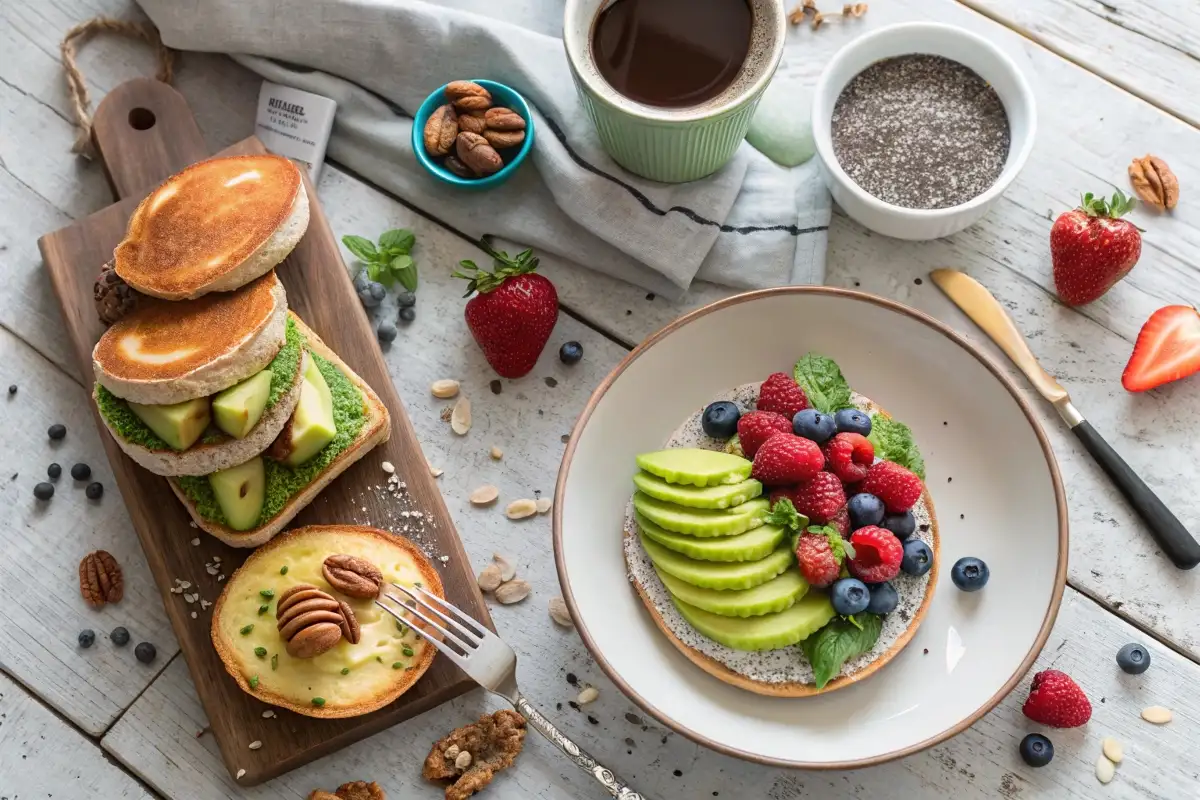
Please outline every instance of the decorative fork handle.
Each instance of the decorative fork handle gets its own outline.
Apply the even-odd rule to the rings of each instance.
[[[514,704],[517,709],[536,730],[552,742],[570,758],[575,764],[588,773],[606,789],[609,795],[620,800],[645,800],[644,796],[629,787],[617,776],[570,740],[518,692]]]

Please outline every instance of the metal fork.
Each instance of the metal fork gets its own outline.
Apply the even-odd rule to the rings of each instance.
[[[516,654],[504,641],[452,604],[420,587],[411,588],[392,583],[393,587],[403,594],[412,604],[388,592],[381,594],[427,624],[443,638],[438,638],[415,626],[392,606],[376,600],[376,605],[413,630],[481,686],[511,703],[530,725],[553,743],[577,765],[602,785],[612,797],[622,800],[646,800],[643,796],[629,787],[611,771],[570,740],[524,698],[518,689],[516,678]]]

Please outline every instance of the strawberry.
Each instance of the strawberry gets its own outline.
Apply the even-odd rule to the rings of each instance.
[[[761,385],[757,405],[758,410],[775,412],[783,415],[790,421],[796,412],[810,407],[805,393],[792,376],[782,372],[778,372],[770,375]]]
[[[1122,376],[1122,385],[1130,392],[1146,391],[1168,382],[1183,378],[1200,371],[1200,312],[1190,306],[1175,305],[1162,308],[1155,312],[1143,326],[1138,336],[1131,356]]]
[[[866,526],[855,531],[850,540],[854,553],[847,565],[851,574],[866,583],[880,583],[894,579],[899,572],[904,551],[899,539],[888,530],[877,526]]]
[[[839,578],[842,564],[845,559],[844,543],[839,534],[829,528],[813,527],[798,537],[796,548],[796,556],[801,573],[810,585],[820,588],[828,587]]]
[[[1084,195],[1080,207],[1059,215],[1053,224],[1050,235],[1050,246],[1055,287],[1059,296],[1066,304],[1074,306],[1089,303],[1099,298],[1127,274],[1137,262],[1141,252],[1141,238],[1139,230],[1130,222],[1118,218],[1133,208],[1134,201],[1118,190],[1108,202],[1089,193]]]
[[[776,490],[769,495],[772,503],[783,497],[791,500],[797,511],[808,517],[812,524],[823,525],[833,519],[846,503],[846,496],[840,480],[832,473],[818,472],[812,479],[793,488]]]
[[[739,420],[737,437],[744,457],[753,460],[760,446],[769,438],[778,433],[792,433],[792,425],[790,420],[782,415],[774,412],[754,411],[742,415]]]
[[[874,445],[865,437],[857,433],[843,432],[834,436],[823,448],[829,471],[833,472],[843,483],[850,484],[863,480],[874,460]]]
[[[889,513],[902,513],[910,510],[920,497],[924,487],[919,477],[904,467],[889,461],[880,461],[869,468],[866,477],[857,488],[858,491],[874,495],[882,500]]]
[[[1066,674],[1057,670],[1044,670],[1034,676],[1029,695],[1022,708],[1026,717],[1040,724],[1058,728],[1071,728],[1083,725],[1090,719],[1092,711],[1090,702],[1080,687]]]
[[[824,462],[824,457],[818,445],[811,441],[790,433],[776,433],[760,446],[754,458],[751,477],[758,480],[768,487],[790,485],[809,480],[820,471]]]
[[[461,271],[456,270],[452,276],[470,280],[466,296],[479,292],[466,303],[465,316],[468,327],[492,368],[502,377],[515,378],[524,376],[533,369],[556,323],[558,314],[557,292],[553,284],[543,276],[534,273],[539,260],[529,249],[512,258],[502,251],[495,251],[484,241],[479,245],[493,257],[495,272],[489,273],[479,269],[471,260],[460,261]]]
[[[850,521],[848,509],[845,506],[826,522],[827,525],[836,529],[843,538],[847,538],[850,533]]]

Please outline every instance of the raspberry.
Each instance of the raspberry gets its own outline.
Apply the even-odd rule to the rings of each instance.
[[[874,445],[865,437],[856,433],[843,432],[833,437],[823,448],[825,457],[828,463],[828,469],[846,484],[855,483],[864,479],[874,460]]]
[[[796,549],[796,556],[801,573],[811,586],[822,588],[831,585],[840,575],[841,565],[845,555],[843,542],[839,537],[813,532],[806,532],[799,537]]]
[[[1023,713],[1030,719],[1041,724],[1058,728],[1071,728],[1083,725],[1090,719],[1092,711],[1091,704],[1082,690],[1069,676],[1059,670],[1044,670],[1034,675],[1029,696],[1023,706]]]
[[[791,489],[775,491],[771,495],[772,502],[780,496],[790,498],[798,512],[808,517],[811,524],[822,525],[833,519],[846,503],[846,497],[842,484],[834,474],[826,472],[819,472],[809,481]]]
[[[738,424],[738,439],[745,458],[753,459],[761,445],[769,438],[777,433],[792,433],[792,425],[790,419],[778,413],[763,411],[752,411],[740,417]]]
[[[779,486],[796,484],[808,480],[821,471],[824,459],[819,446],[809,440],[787,433],[776,433],[760,446],[754,458],[751,476],[767,486]]]
[[[883,501],[888,512],[893,513],[902,513],[911,509],[921,495],[924,488],[920,478],[906,468],[892,462],[882,461],[870,467],[858,490],[878,497]]]
[[[757,410],[780,413],[790,420],[799,411],[809,407],[807,398],[803,390],[790,375],[782,372],[777,372],[769,376],[761,385],[757,405]]]
[[[844,507],[836,513],[826,524],[836,529],[843,538],[847,538],[850,533],[850,519],[847,507]]]
[[[893,533],[877,526],[867,526],[854,532],[850,539],[854,552],[854,557],[849,560],[847,566],[852,575],[866,583],[881,583],[895,578],[899,572],[904,552],[903,546]]]

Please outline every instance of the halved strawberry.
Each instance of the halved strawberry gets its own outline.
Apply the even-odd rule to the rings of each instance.
[[[1122,376],[1122,383],[1125,389],[1131,392],[1145,391],[1188,376],[1200,371],[1200,312],[1192,306],[1174,305],[1158,309],[1144,324],[1135,343],[1131,357]]]

